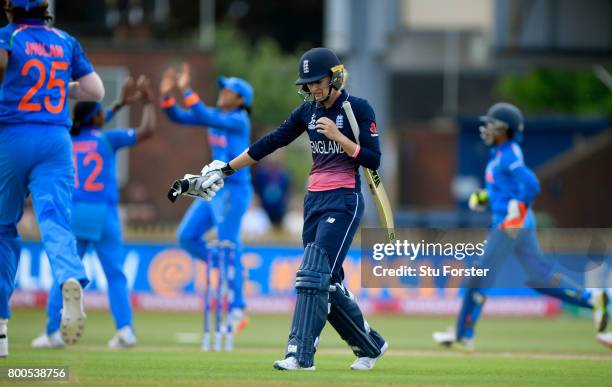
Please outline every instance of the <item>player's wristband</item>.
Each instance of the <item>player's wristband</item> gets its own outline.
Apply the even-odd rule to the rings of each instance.
[[[235,173],[236,171],[228,164],[230,163],[226,163],[224,167],[221,168],[221,172],[226,176],[229,176]]]
[[[196,104],[200,101],[199,95],[191,90],[192,89],[187,89],[183,94],[184,102],[187,107],[191,107]]]
[[[165,109],[165,108],[169,108],[174,106],[176,103],[176,101],[174,97],[164,97],[160,103],[160,106]]]

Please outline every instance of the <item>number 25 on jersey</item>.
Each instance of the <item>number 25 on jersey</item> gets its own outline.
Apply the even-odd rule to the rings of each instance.
[[[31,72],[38,72],[39,77],[37,82],[33,85],[23,97],[19,103],[18,108],[23,111],[37,112],[43,110],[40,102],[32,102],[32,98],[39,92],[41,88],[46,87],[47,91],[55,88],[59,89],[60,95],[59,101],[54,104],[49,95],[45,96],[44,101],[44,108],[50,113],[56,114],[61,112],[64,108],[66,96],[66,82],[60,78],[56,78],[58,71],[66,71],[70,65],[66,62],[55,61],[51,62],[51,68],[48,80],[45,66],[42,61],[35,59],[30,59],[25,64],[21,72],[21,76],[27,76]]]

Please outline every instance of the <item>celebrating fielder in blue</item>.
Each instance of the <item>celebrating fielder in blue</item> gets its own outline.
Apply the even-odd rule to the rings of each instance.
[[[279,148],[288,145],[306,131],[309,138],[313,162],[308,181],[308,192],[304,201],[304,226],[302,236],[304,248],[304,256],[296,276],[297,299],[284,359],[274,362],[274,368],[280,370],[314,370],[314,357],[320,334],[327,320],[347,343],[357,357],[351,366],[352,370],[370,370],[389,347],[382,336],[368,325],[353,295],[343,284],[344,276],[342,265],[362,217],[364,208],[360,185],[359,166],[378,169],[381,155],[374,111],[366,100],[352,96],[344,89],[345,75],[344,67],[333,51],[326,48],[315,48],[306,52],[300,59],[298,84],[305,101],[275,131],[265,136],[228,163],[216,160],[204,167],[202,177],[196,178],[186,194],[209,198],[222,188],[224,180]],[[351,104],[359,127],[359,145],[356,140],[342,105],[346,100]]]
[[[540,249],[536,234],[536,221],[531,208],[534,200],[540,190],[539,182],[535,174],[525,165],[520,145],[524,127],[523,116],[519,109],[509,103],[498,103],[493,105],[482,119],[484,125],[480,127],[480,135],[485,144],[491,147],[491,155],[485,170],[486,191],[478,191],[471,196],[469,204],[472,210],[484,211],[488,206],[492,213],[492,224],[482,262],[483,266],[497,265],[510,255],[514,255],[525,270],[529,278],[528,283],[537,291],[581,307],[592,309],[597,333],[605,331],[608,319],[608,296],[604,290],[589,291],[585,289],[577,289],[563,275],[551,271],[549,265],[542,262]],[[462,305],[458,318],[456,328],[445,332],[434,332],[433,340],[445,346],[454,346],[460,349],[470,351],[474,349],[474,331],[486,299],[486,290],[480,280],[475,280],[465,291]]]
[[[49,26],[48,4],[46,0],[9,0],[5,8],[9,24],[0,30],[0,158],[0,356],[8,356],[7,322],[10,316],[9,300],[14,288],[15,276],[20,254],[20,241],[16,226],[23,213],[24,200],[30,193],[43,242],[55,280],[61,285],[64,305],[61,317],[61,333],[67,343],[74,344],[83,333],[85,318],[82,300],[82,287],[88,283],[83,265],[77,254],[75,238],[70,228],[70,211],[73,170],[69,129],[71,125],[66,97],[94,102],[104,97],[104,86],[77,41],[65,32]]]
[[[160,91],[163,99],[161,104],[169,119],[180,124],[204,126],[208,127],[208,138],[213,159],[226,161],[234,158],[249,144],[251,123],[249,116],[253,101],[253,90],[250,84],[243,79],[232,77],[220,77],[218,81],[220,89],[216,108],[206,107],[197,94],[190,89],[190,72],[188,64],[183,64],[182,72],[177,76],[172,68],[166,71],[161,82]],[[228,189],[210,203],[200,199],[195,200],[184,217],[178,229],[177,236],[180,246],[196,258],[205,260],[207,256],[207,245],[202,236],[214,226],[217,226],[218,239],[230,241],[235,245],[235,267],[234,302],[230,306],[232,318],[236,321],[242,320],[245,305],[243,295],[243,271],[240,258],[241,254],[240,229],[241,219],[248,208],[253,194],[248,167],[226,180]],[[170,93],[177,85],[182,93],[187,109],[179,108]]]
[[[123,269],[125,255],[122,244],[122,235],[118,209],[119,191],[116,174],[115,156],[118,150],[125,147],[131,147],[151,137],[155,126],[155,109],[149,80],[142,76],[138,79],[137,90],[133,90],[134,82],[131,77],[127,79],[122,90],[122,97],[113,110],[130,102],[140,99],[145,103],[140,126],[136,129],[116,129],[105,131],[100,129],[112,116],[98,102],[78,102],[74,108],[74,123],[71,131],[73,144],[73,154],[75,166],[75,190],[73,194],[72,213],[72,228],[77,238],[77,249],[82,258],[90,245],[96,251],[107,280],[108,294],[110,309],[114,319],[117,333],[109,342],[109,347],[113,349],[132,347],[136,342],[132,324],[132,313],[126,279]],[[36,348],[60,348],[65,346],[58,329],[62,300],[59,287],[55,282],[50,290],[47,308],[47,319],[46,333],[33,340],[32,346]]]

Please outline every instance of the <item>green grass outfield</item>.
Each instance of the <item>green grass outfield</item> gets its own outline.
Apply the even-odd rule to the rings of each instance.
[[[467,355],[448,351],[436,347],[431,340],[432,330],[444,329],[452,323],[451,318],[430,318],[398,316],[375,316],[370,321],[390,342],[390,350],[372,372],[355,372],[347,368],[355,358],[329,325],[325,329],[316,359],[317,372],[311,373],[291,373],[272,370],[273,361],[282,357],[290,320],[289,316],[251,316],[251,325],[237,337],[237,350],[232,353],[202,353],[197,342],[185,342],[184,338],[198,340],[202,319],[200,314],[158,313],[136,313],[135,321],[139,342],[138,347],[125,351],[110,351],[105,345],[114,332],[111,316],[104,312],[90,312],[84,337],[77,345],[65,350],[32,350],[29,341],[44,329],[44,310],[15,310],[9,326],[10,358],[0,360],[0,366],[70,366],[70,381],[90,385],[207,385],[240,386],[249,385],[272,386],[303,385],[347,386],[396,385],[497,385],[612,386],[612,351],[596,343],[591,320],[567,316],[551,319],[484,319],[480,325],[476,354]],[[23,382],[18,385],[37,384],[41,382]],[[179,342],[177,334],[182,334],[183,342]]]

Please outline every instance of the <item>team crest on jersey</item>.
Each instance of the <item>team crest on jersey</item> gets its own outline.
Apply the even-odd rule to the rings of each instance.
[[[372,137],[376,137],[378,136],[377,127],[376,123],[373,121],[372,121],[369,128],[370,132]]]
[[[339,114],[336,118],[335,124],[338,129],[342,129],[343,127],[343,115],[341,114]]]
[[[308,72],[309,74],[309,60],[307,59],[303,61],[303,73],[307,74]]]
[[[493,184],[495,183],[494,177],[493,173],[491,169],[487,168],[485,174],[485,178],[488,183]]]
[[[316,118],[315,114],[312,114],[310,122],[308,124],[308,130],[315,130],[316,126]]]

